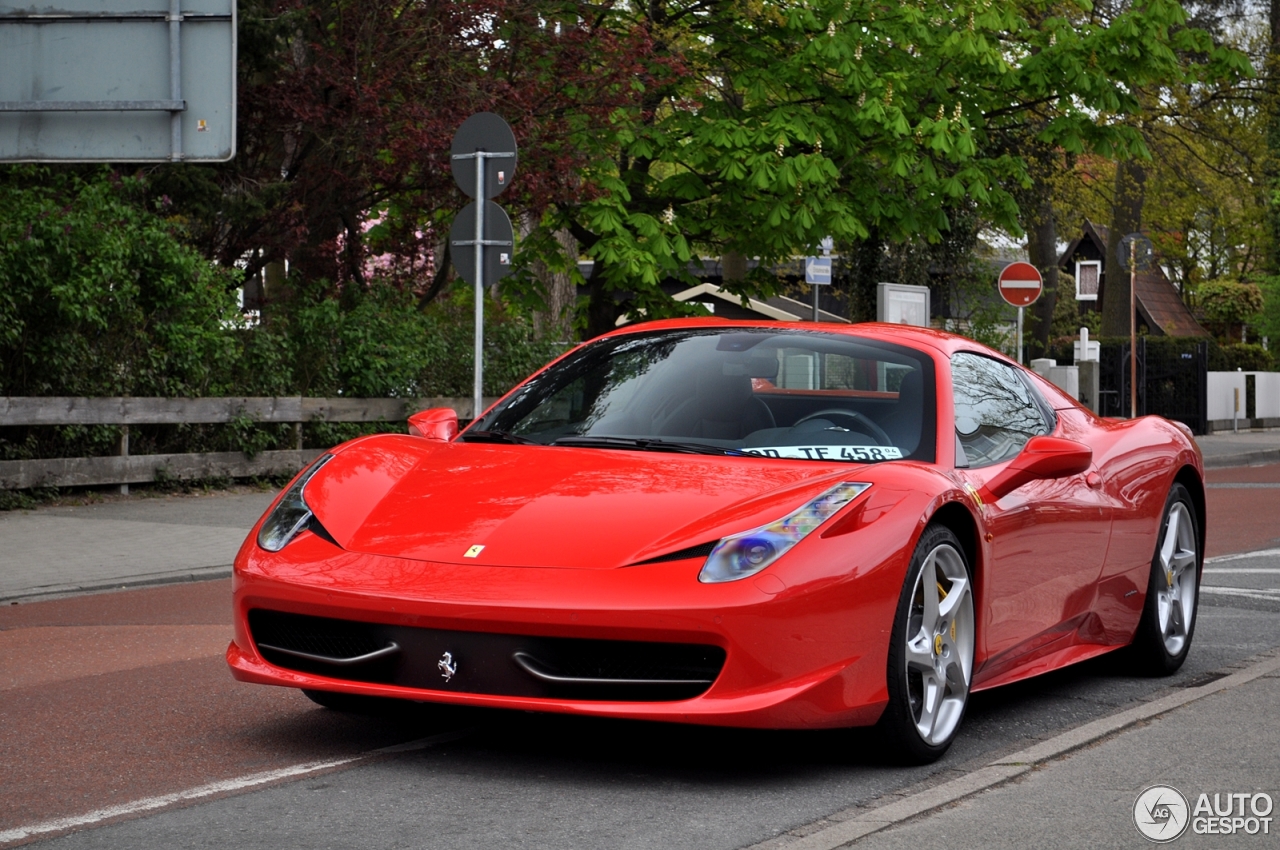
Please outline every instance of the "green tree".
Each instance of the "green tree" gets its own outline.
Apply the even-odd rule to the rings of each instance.
[[[141,204],[142,188],[136,180],[122,179],[106,169],[95,169],[85,176],[23,165],[0,174],[0,306],[0,393],[5,395],[162,396],[217,394],[230,389],[223,382],[236,350],[225,326],[239,317],[234,294],[236,273],[210,263],[185,243],[182,228]]]
[[[1227,279],[1220,279],[1201,284],[1197,291],[1197,300],[1207,325],[1223,343],[1242,342],[1243,326],[1261,311],[1264,303],[1262,291],[1258,285]]]
[[[661,279],[681,276],[694,253],[740,253],[768,263],[810,250],[827,234],[845,242],[939,237],[949,229],[951,209],[971,204],[984,219],[1017,231],[1019,211],[1012,190],[1028,182],[1027,165],[1012,142],[1031,131],[1042,144],[1068,152],[1131,156],[1144,150],[1138,133],[1119,119],[1140,111],[1135,89],[1207,70],[1226,73],[1238,64],[1238,56],[1215,47],[1201,31],[1183,26],[1187,16],[1178,3],[1152,0],[1103,20],[1085,3],[923,2],[896,4],[867,0],[715,2],[711,0],[652,0],[597,9],[619,32],[642,26],[653,40],[651,74],[637,80],[634,101],[604,124],[584,127],[572,137],[592,157],[581,171],[584,192],[558,203],[541,224],[551,231],[565,226],[595,263],[587,283],[591,298],[587,332],[605,332],[621,313],[638,310],[661,316],[677,309],[658,289]],[[735,285],[743,293],[767,291],[772,282],[760,274]],[[1202,59],[1191,70],[1179,57],[1195,52]]]

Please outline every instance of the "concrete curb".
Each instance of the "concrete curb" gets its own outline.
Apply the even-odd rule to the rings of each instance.
[[[0,603],[20,602],[27,603],[68,596],[178,583],[205,581],[226,578],[232,576],[232,566],[228,564],[207,567],[100,580],[100,581],[71,584],[51,585],[8,592],[0,591]]]
[[[1015,753],[997,759],[963,776],[872,809],[789,842],[781,843],[777,837],[753,846],[774,850],[834,850],[853,843],[867,835],[920,816],[1016,778],[1044,763],[1061,757],[1139,723],[1219,692],[1236,687],[1280,670],[1280,648],[1276,648],[1243,669],[1212,682],[1163,697],[1122,712],[1090,722]]]

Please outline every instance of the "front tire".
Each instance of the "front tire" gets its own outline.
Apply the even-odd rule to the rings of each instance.
[[[917,765],[932,762],[944,755],[956,736],[966,708],[972,676],[975,642],[975,619],[971,573],[961,545],[952,531],[940,525],[927,528],[916,548],[899,601],[892,632],[887,671],[889,702],[879,724],[895,746],[894,754],[903,761]]]
[[[1143,611],[1131,648],[1133,665],[1137,674],[1149,676],[1167,676],[1177,671],[1186,659],[1194,633],[1202,561],[1197,518],[1189,492],[1182,484],[1174,484],[1168,495],[1161,522]]]

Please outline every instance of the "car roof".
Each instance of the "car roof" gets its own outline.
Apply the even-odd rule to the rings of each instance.
[[[713,317],[698,317],[649,321],[626,326],[606,335],[628,334],[670,329],[714,328],[757,328],[767,330],[789,330],[812,331],[877,339],[918,348],[930,348],[949,356],[955,352],[964,350],[990,354],[1005,360],[1003,355],[967,338],[936,329],[905,325],[873,322],[852,324],[801,322],[784,322],[764,320],[731,320]]]

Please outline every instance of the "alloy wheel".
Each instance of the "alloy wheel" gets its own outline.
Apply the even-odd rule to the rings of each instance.
[[[971,681],[974,651],[974,609],[971,583],[961,554],[949,543],[941,543],[928,554],[916,579],[905,635],[905,660],[908,695],[912,720],[922,740],[931,746],[946,743],[954,733],[963,715]]]
[[[1158,625],[1168,654],[1175,657],[1183,650],[1193,623],[1196,602],[1198,557],[1195,530],[1186,505],[1176,501],[1170,509],[1158,553],[1164,585],[1156,591],[1156,606]]]

